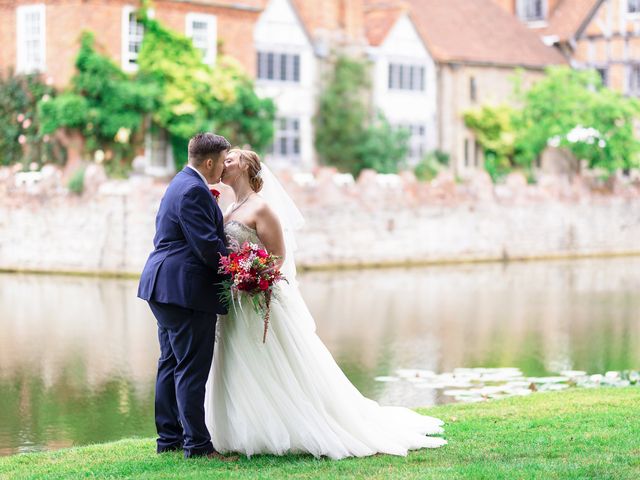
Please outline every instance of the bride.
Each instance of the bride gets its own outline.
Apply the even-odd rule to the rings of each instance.
[[[247,241],[259,244],[280,258],[280,268],[288,281],[275,285],[266,344],[262,343],[263,319],[252,307],[250,299],[241,296],[232,303],[227,314],[218,321],[213,367],[207,384],[205,406],[207,424],[215,448],[222,452],[239,452],[248,456],[265,453],[280,455],[301,452],[338,459],[354,456],[360,457],[381,453],[405,456],[410,449],[441,447],[447,443],[443,438],[428,436],[442,433],[442,421],[400,407],[383,407],[363,396],[349,381],[315,332],[315,323],[296,285],[293,253],[295,246],[293,231],[302,224],[302,216],[273,174],[253,151],[234,149],[226,157],[222,181],[234,190],[236,201],[225,214],[225,233],[231,250]]]

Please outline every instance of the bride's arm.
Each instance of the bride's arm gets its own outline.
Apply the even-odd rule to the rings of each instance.
[[[279,257],[276,268],[280,268],[284,262],[286,252],[283,234],[280,222],[277,216],[266,203],[258,208],[256,212],[256,229],[258,237],[268,252]]]

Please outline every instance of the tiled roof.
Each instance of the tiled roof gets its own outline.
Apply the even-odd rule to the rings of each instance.
[[[378,46],[384,41],[388,34],[399,18],[406,10],[403,8],[390,7],[392,8],[381,7],[383,8],[368,8],[365,12],[365,20],[364,24],[366,37],[370,46]]]
[[[566,41],[573,38],[585,21],[598,5],[602,4],[602,0],[560,0],[550,17],[547,25],[541,28],[531,29],[542,36],[557,36],[559,41]]]
[[[435,60],[447,63],[470,63],[539,68],[549,65],[567,63],[557,49],[545,45],[538,34],[527,27],[491,0],[409,0],[412,18]]]
[[[266,3],[265,0],[172,0],[176,2],[207,5],[232,8],[236,9],[256,11],[261,11]]]

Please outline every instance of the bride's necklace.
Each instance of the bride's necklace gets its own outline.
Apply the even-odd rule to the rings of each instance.
[[[228,215],[229,215],[234,212],[242,206],[253,194],[253,192],[250,192],[241,202],[234,204],[231,210]]]

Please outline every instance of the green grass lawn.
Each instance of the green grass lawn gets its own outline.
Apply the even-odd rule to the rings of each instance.
[[[180,453],[158,455],[154,453],[154,441],[150,439],[128,439],[112,443],[0,458],[0,478],[32,478],[65,479],[73,478],[200,479],[222,478],[237,479],[343,479],[556,479],[640,479],[640,387],[621,388],[579,389],[558,393],[539,393],[528,397],[508,399],[477,404],[458,404],[420,410],[444,420],[449,445],[440,449],[412,452],[407,458],[382,455],[367,458],[332,461],[303,455],[242,457],[239,462],[227,463],[204,459],[184,460]]]

